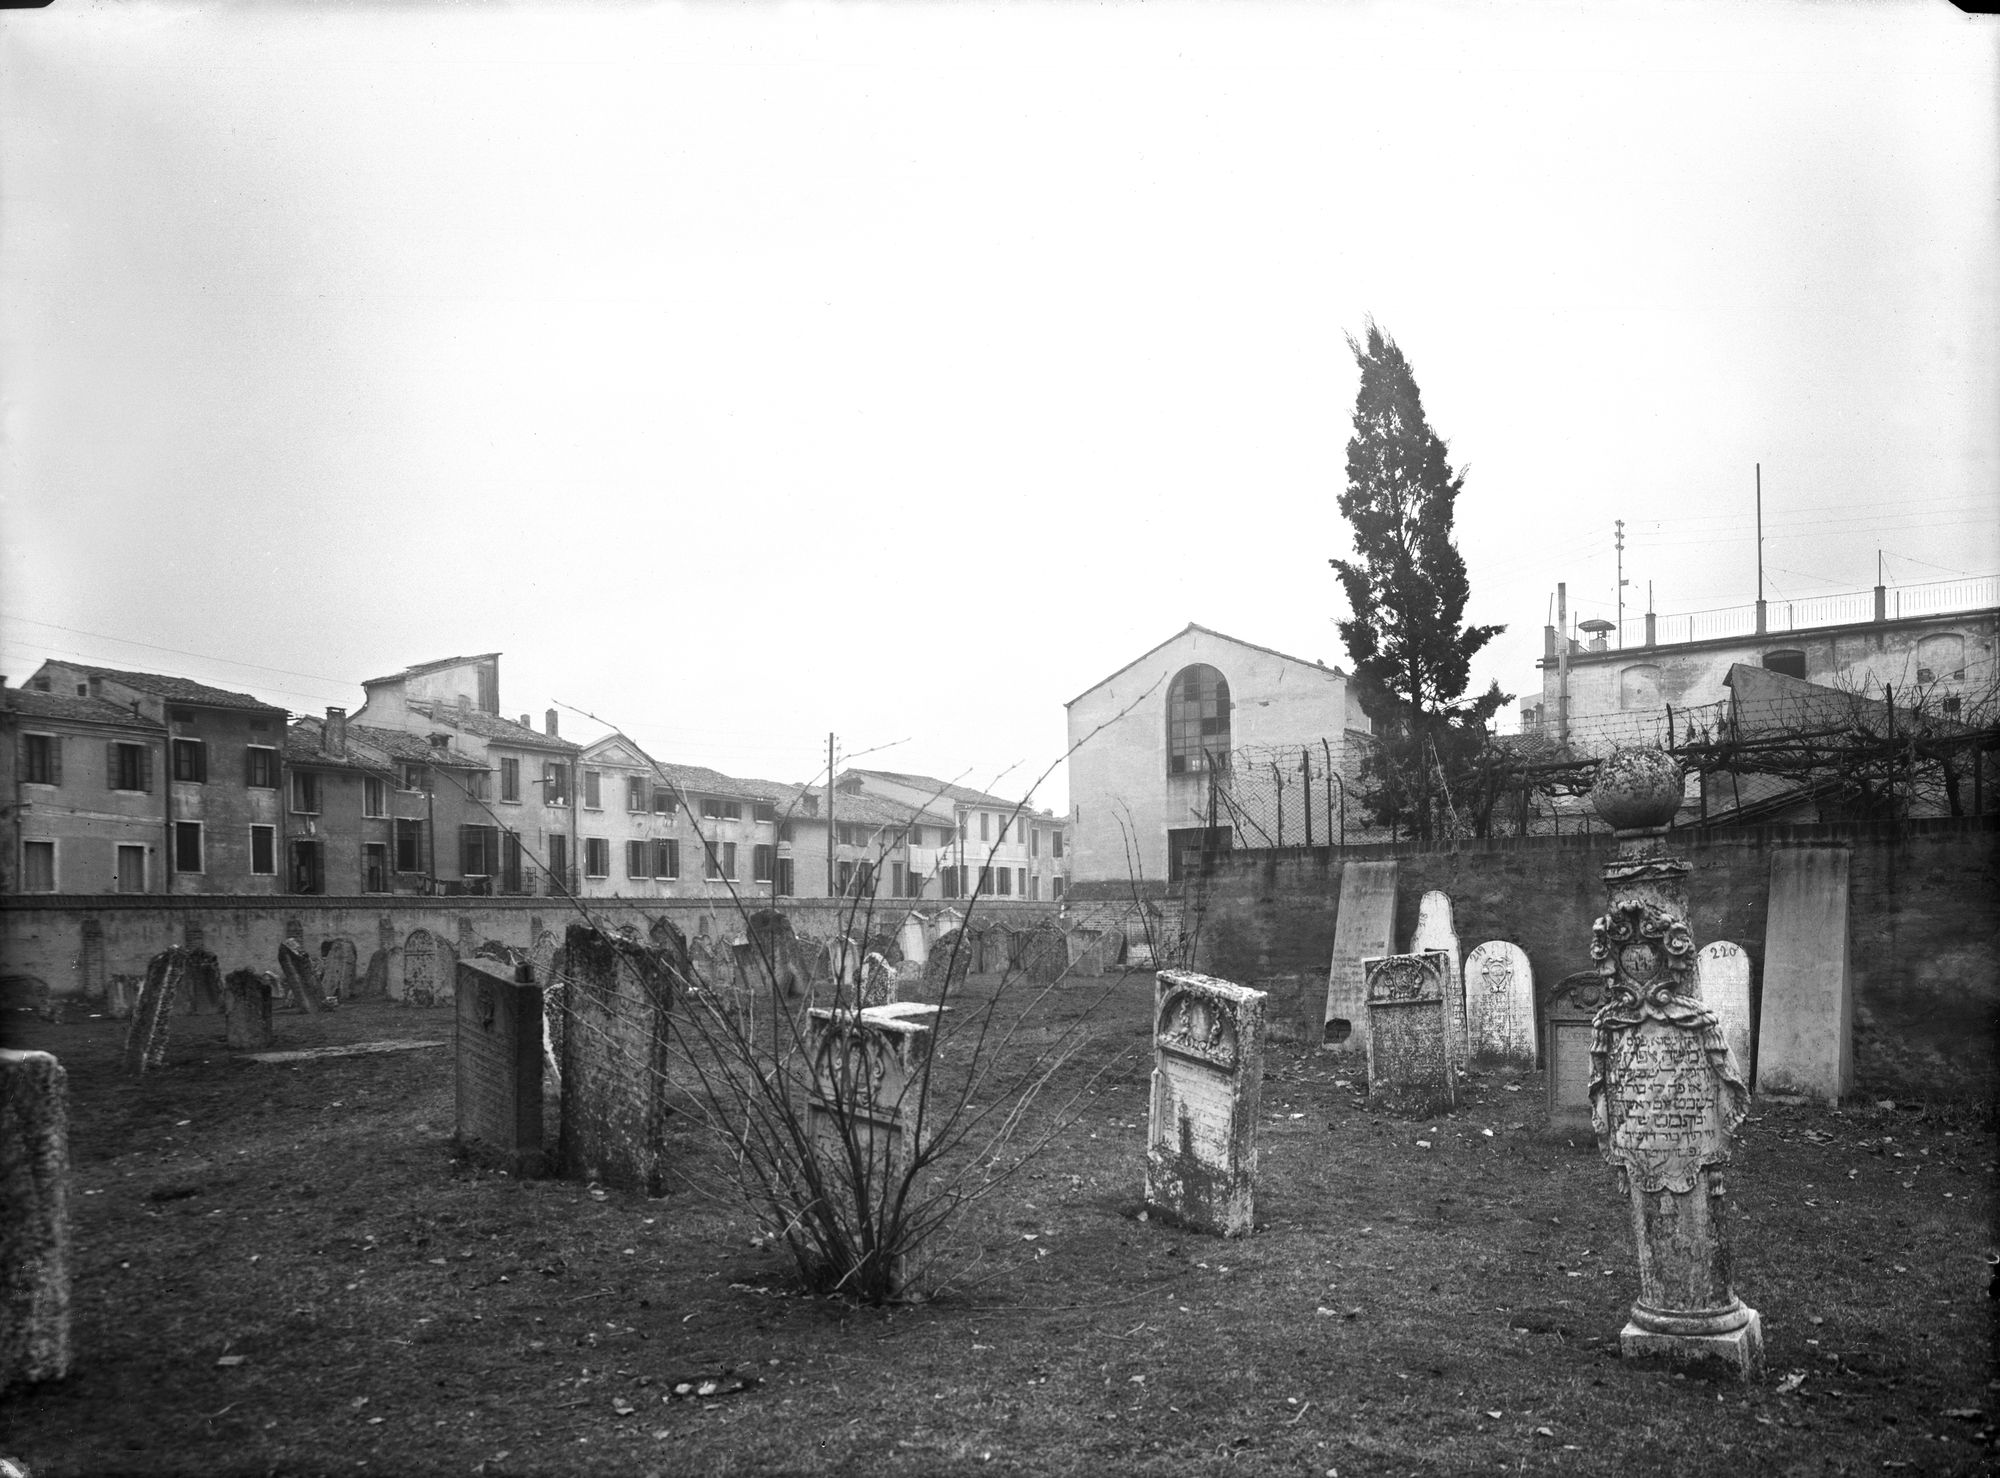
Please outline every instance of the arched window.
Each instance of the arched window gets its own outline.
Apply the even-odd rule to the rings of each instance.
[[[1652,664],[1640,664],[1625,668],[1620,676],[1620,708],[1624,710],[1651,710],[1661,707],[1659,681],[1661,668]]]
[[[1765,653],[1762,659],[1762,665],[1765,669],[1803,680],[1806,678],[1806,653],[1797,649],[1780,649]]]
[[[1184,668],[1172,681],[1167,702],[1168,774],[1175,775],[1200,772],[1208,767],[1207,753],[1214,754],[1218,764],[1226,763],[1225,757],[1230,747],[1230,697],[1227,681],[1219,671],[1203,663]]]

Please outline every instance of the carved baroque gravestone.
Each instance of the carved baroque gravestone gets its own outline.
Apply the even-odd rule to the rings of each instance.
[[[1459,940],[1455,929],[1453,908],[1449,896],[1439,890],[1429,890],[1421,896],[1417,921],[1408,954],[1443,953],[1447,959],[1444,992],[1450,1024],[1448,1043],[1455,1067],[1463,1067],[1468,1058],[1465,983]]]
[[[228,1047],[235,1050],[266,1050],[272,1045],[272,1001],[274,986],[268,974],[248,969],[240,969],[229,974],[224,989],[225,1040]]]
[[[663,1187],[669,1023],[675,989],[689,977],[687,946],[677,931],[668,946],[650,946],[573,923],[566,932],[560,1067],[561,1105],[559,1155],[563,1175],[659,1194]]]
[[[0,1206],[5,1208],[0,1217],[0,1396],[19,1385],[59,1379],[67,1375],[71,1364],[68,1193],[67,1077],[57,1059],[48,1053],[0,1050]]]
[[[141,1073],[164,1064],[174,1003],[186,966],[188,951],[176,945],[152,957],[132,1009],[124,1046],[123,1065],[127,1072]]]
[[[1343,864],[1324,1014],[1323,1041],[1326,1046],[1364,1047],[1367,1029],[1363,959],[1388,956],[1392,952],[1397,862],[1349,862]]]
[[[1161,970],[1156,981],[1154,1050],[1145,1203],[1168,1220],[1196,1230],[1228,1236],[1248,1235],[1253,1228],[1257,1148],[1256,1133],[1263,1079],[1267,994],[1229,981],[1189,971]]]
[[[1548,1129],[1557,1136],[1593,1133],[1590,1089],[1595,1015],[1605,1001],[1604,981],[1595,969],[1568,974],[1550,990],[1544,1009],[1543,1059],[1545,1070],[1545,1102]]]
[[[1469,1054],[1472,1061],[1501,1063],[1523,1069],[1533,1069],[1536,1059],[1533,971],[1522,948],[1508,941],[1490,941],[1476,947],[1465,958],[1464,983]]]
[[[1754,1082],[1755,1061],[1751,1003],[1751,961],[1742,947],[1730,941],[1713,941],[1698,952],[1696,962],[1697,994],[1702,1003],[1718,1017],[1732,1054],[1746,1082]]]
[[[467,1155],[520,1176],[540,1176],[548,1170],[543,1144],[543,1096],[542,991],[533,981],[517,979],[514,966],[477,958],[460,961],[456,968],[456,1143]]]
[[[1694,941],[1687,918],[1686,862],[1667,854],[1660,838],[1682,799],[1680,765],[1661,750],[1619,750],[1601,763],[1591,797],[1618,839],[1618,855],[1604,868],[1608,910],[1593,925],[1591,949],[1606,995],[1593,1021],[1591,1101],[1597,1142],[1606,1161],[1617,1167],[1629,1200],[1639,1264],[1640,1293],[1620,1338],[1626,1357],[1656,1357],[1680,1365],[1717,1365],[1747,1380],[1761,1372],[1763,1356],[1760,1317],[1733,1293],[1723,1168],[1731,1158],[1731,1135],[1748,1111],[1749,1095],[1718,1019],[1697,997]]]
[[[1370,1099],[1397,1113],[1426,1116],[1451,1110],[1456,1104],[1457,1059],[1450,1045],[1454,1029],[1447,999],[1448,963],[1442,951],[1364,959],[1367,1016],[1367,1067]]]

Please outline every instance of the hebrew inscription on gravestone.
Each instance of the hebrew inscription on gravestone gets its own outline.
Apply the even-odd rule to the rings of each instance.
[[[1257,1117],[1261,1100],[1267,994],[1208,975],[1168,969],[1156,981],[1155,1046],[1146,1187],[1146,1204],[1172,1222],[1225,1236],[1246,1235],[1253,1228]]]

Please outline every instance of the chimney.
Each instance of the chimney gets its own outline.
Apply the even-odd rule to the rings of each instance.
[[[532,724],[530,715],[524,713],[519,716],[520,726],[526,729],[532,729]]]
[[[329,755],[342,756],[346,755],[346,734],[347,714],[343,707],[329,706],[326,710],[326,717],[322,735],[322,750]]]
[[[558,737],[558,714],[556,709],[552,707],[545,711],[545,720],[546,736],[551,737]]]
[[[465,727],[471,704],[470,698],[465,693],[459,693],[457,698],[458,724],[461,728]]]

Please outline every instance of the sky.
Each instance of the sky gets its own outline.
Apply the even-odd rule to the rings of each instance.
[[[992,788],[1064,809],[1065,702],[1191,622],[1344,668],[1335,557],[1357,370],[1346,340],[1373,319],[1401,344],[1465,483],[1456,525],[1472,585],[1465,620],[1507,624],[1472,673],[1528,698],[1558,581],[1576,618],[1613,614],[1622,518],[1627,613],[1706,611],[1756,597],[1755,481],[1761,466],[1766,594],[1775,601],[1874,585],[1907,585],[2000,572],[2000,173],[1995,22],[1936,3],[1561,4],[361,5],[74,4],[0,13],[0,672],[19,683],[49,655],[184,674],[308,712],[361,703],[360,679],[451,654],[502,651],[501,704],[585,741],[614,725],[666,760],[797,782],[823,768],[830,731],[844,759]]]

